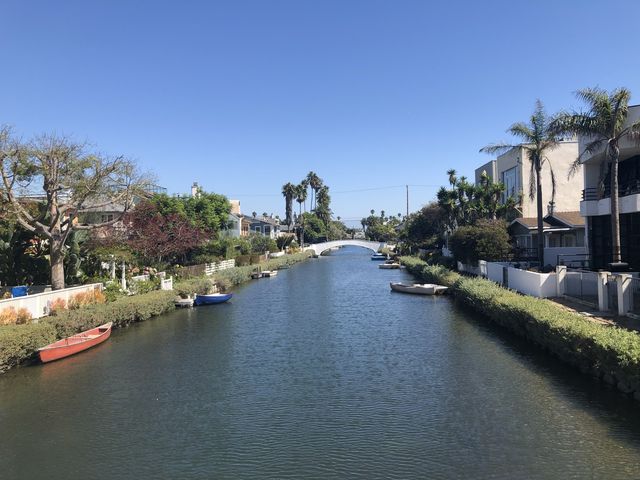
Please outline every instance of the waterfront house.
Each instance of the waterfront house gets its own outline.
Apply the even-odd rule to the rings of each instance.
[[[586,266],[587,260],[587,252],[585,238],[585,221],[578,211],[568,212],[551,212],[544,217],[543,225],[544,245],[544,265],[557,266],[555,265]],[[516,259],[537,261],[537,217],[519,217],[510,223],[508,230],[514,242],[514,248]]]
[[[270,216],[258,216],[254,217],[246,217],[249,223],[249,233],[256,233],[275,239],[279,236],[280,230],[280,224],[279,220]]]
[[[579,144],[584,182],[580,211],[586,220],[587,242],[593,268],[604,268],[612,261],[610,168],[603,150],[591,153],[585,151],[589,138],[579,137]],[[632,270],[640,270],[640,147],[625,137],[620,143],[619,168],[618,166],[620,236],[622,261],[628,263]],[[629,107],[626,126],[640,120],[640,104]]]
[[[528,155],[523,145],[514,148],[481,166],[475,170],[475,176],[476,184],[480,183],[480,179],[483,172],[494,182],[502,182],[505,186],[505,190],[500,201],[504,204],[510,196],[520,201],[519,209],[522,217],[537,217],[536,199],[531,200],[528,194],[531,171],[531,167]],[[547,157],[554,171],[557,188],[553,205],[554,211],[575,211],[578,207],[580,200],[580,192],[583,187],[583,181],[579,171],[569,178],[568,173],[578,154],[578,141],[574,140],[561,141],[558,147],[548,152]],[[549,205],[552,199],[551,176],[548,166],[544,165],[542,172],[543,205]]]

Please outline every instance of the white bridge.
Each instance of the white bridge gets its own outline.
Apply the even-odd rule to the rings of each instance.
[[[380,242],[361,240],[350,240],[342,240],[332,241],[315,244],[311,244],[304,249],[307,250],[313,250],[316,255],[318,255],[332,248],[346,246],[355,246],[365,248],[371,250],[375,253],[379,251],[382,248],[386,246],[386,242]]]

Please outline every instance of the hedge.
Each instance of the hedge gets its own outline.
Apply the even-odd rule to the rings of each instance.
[[[456,300],[476,310],[494,322],[546,349],[567,363],[579,368],[583,372],[597,377],[625,392],[634,393],[634,397],[640,401],[640,333],[591,321],[581,315],[564,310],[552,301],[522,295],[504,288],[486,279],[462,276],[441,266],[431,266],[413,257],[403,257],[401,260],[408,270],[422,281],[436,282],[449,286]]]
[[[19,364],[35,359],[37,348],[44,346],[57,340],[108,322],[113,322],[115,328],[120,328],[132,323],[146,320],[152,317],[174,309],[174,303],[175,293],[171,291],[155,291],[146,294],[121,298],[111,303],[91,305],[80,309],[59,311],[56,316],[42,318],[38,323],[23,325],[0,326],[0,373]]]

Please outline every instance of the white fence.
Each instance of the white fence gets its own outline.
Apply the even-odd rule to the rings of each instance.
[[[8,299],[0,300],[0,311],[11,307],[17,310],[24,308],[29,311],[33,319],[41,318],[48,315],[51,306],[57,299],[62,299],[68,304],[70,299],[77,294],[95,290],[95,289],[102,290],[103,286],[102,283],[94,283],[96,284],[85,285],[47,292]]]
[[[215,272],[235,267],[235,259],[228,260],[212,263],[205,264],[205,275],[209,276],[213,275]]]
[[[538,273],[512,267],[509,263],[479,261],[478,266],[472,266],[463,264],[458,261],[458,270],[464,272],[487,278],[503,286],[527,295],[543,298],[557,297],[557,282],[556,273]]]
[[[610,311],[619,315],[640,319],[640,279],[636,278],[637,273],[615,274],[608,272],[595,272],[576,269],[569,269],[564,265],[557,266],[555,272],[547,273],[541,273],[515,268],[508,263],[479,261],[478,266],[466,265],[458,262],[458,271],[482,276],[505,287],[527,295],[541,298],[564,297],[572,299],[591,306],[601,312]]]
[[[173,290],[173,277],[168,278],[170,279],[163,279],[161,280],[160,289],[163,290]]]

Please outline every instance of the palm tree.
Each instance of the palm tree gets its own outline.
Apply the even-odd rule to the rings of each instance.
[[[612,248],[612,264],[621,263],[619,208],[619,187],[618,170],[620,150],[620,141],[625,138],[640,144],[640,120],[627,125],[628,110],[631,93],[627,88],[618,88],[609,93],[605,90],[597,88],[588,88],[577,91],[577,97],[586,103],[588,108],[587,112],[559,113],[553,126],[561,133],[571,133],[586,137],[588,141],[583,151],[576,160],[570,174],[574,174],[585,154],[604,153],[610,168],[611,214]],[[603,177],[600,182],[605,182]]]
[[[317,206],[317,196],[318,192],[323,185],[322,179],[314,172],[310,171],[307,175],[306,179],[308,186],[310,186],[312,190],[311,210],[314,210]]]
[[[456,175],[457,173],[455,169],[451,169],[447,171],[447,175],[449,176],[449,184],[453,187],[456,185],[457,181],[457,177]]]
[[[292,222],[292,206],[293,200],[296,195],[296,186],[289,182],[282,186],[282,194],[285,198],[286,217],[285,222],[290,228]]]
[[[327,226],[331,218],[329,187],[327,186],[322,186],[319,190],[316,197],[317,203],[315,211],[317,217]]]
[[[304,190],[304,195],[303,199],[304,207],[304,212],[307,212],[306,207],[306,201],[308,197],[308,191],[309,183],[308,181],[305,177],[301,182],[299,186],[300,186],[300,188]]]
[[[484,147],[479,151],[491,154],[496,153],[503,153],[517,147],[522,147],[527,153],[530,163],[529,199],[537,199],[537,228],[538,258],[540,269],[544,266],[543,208],[542,197],[542,183],[541,174],[544,164],[548,163],[551,176],[551,186],[552,190],[551,201],[555,198],[556,183],[552,166],[546,154],[559,145],[561,138],[556,128],[553,127],[553,119],[547,116],[541,101],[537,99],[535,109],[528,124],[520,122],[514,124],[506,131],[522,139],[523,143],[518,145],[508,144],[494,144]]]
[[[304,181],[295,187],[295,194],[296,200],[299,204],[299,218],[302,214],[302,206],[303,202],[306,202],[307,196],[307,186]],[[306,212],[306,207],[305,210]]]

